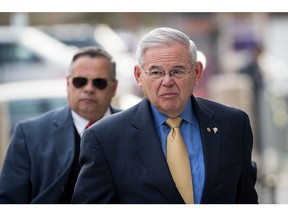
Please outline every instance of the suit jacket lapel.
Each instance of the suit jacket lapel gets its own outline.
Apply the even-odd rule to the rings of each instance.
[[[72,166],[70,165],[73,161],[73,158],[75,153],[74,142],[75,142],[73,128],[74,127],[72,118],[70,110],[67,106],[66,108],[60,110],[52,116],[51,115],[52,121],[52,127],[53,127],[50,140],[51,149],[56,151],[54,153],[55,158],[58,162],[59,166],[54,168],[58,174],[56,178],[50,179],[51,183],[50,183],[49,187],[47,187],[45,191],[42,191],[33,202],[36,203],[47,203],[51,201],[51,199],[55,199],[56,203],[62,191],[58,189],[66,182],[69,175],[70,170]]]
[[[215,119],[215,115],[213,111],[209,110],[199,99],[192,98],[195,110],[198,120],[200,128],[200,132],[202,141],[204,158],[205,168],[205,179],[203,191],[202,196],[201,203],[206,203],[209,198],[209,195],[213,187],[218,169],[219,156],[220,152],[220,140],[222,128],[220,123]]]
[[[75,145],[74,128],[73,120],[71,114],[70,108],[66,107],[62,110],[61,110],[55,118],[53,122],[54,130],[53,128],[53,133],[52,133],[55,140],[54,145],[55,143],[55,148],[56,154],[61,170],[71,167],[69,164],[72,163],[75,152],[75,148],[74,147]]]
[[[61,170],[68,168],[70,168],[69,164],[73,162],[73,158],[75,153],[75,150],[74,145],[75,147],[74,126],[73,119],[71,113],[71,109],[67,106],[59,112],[55,117],[53,120],[53,139],[55,139],[55,148],[57,157]],[[121,110],[110,107],[111,113],[113,114],[117,112],[122,111]]]
[[[144,164],[151,176],[151,177],[160,190],[170,203],[182,203],[184,202],[175,185],[169,170],[158,136],[152,117],[152,113],[151,113],[148,100],[144,99],[139,105],[139,108],[136,113],[132,125],[135,129],[133,136],[134,141],[137,147],[138,152]]]

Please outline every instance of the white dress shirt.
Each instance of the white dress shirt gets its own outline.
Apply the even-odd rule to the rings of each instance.
[[[72,109],[71,112],[74,124],[81,138],[86,126],[89,122],[90,121],[82,117],[74,111]],[[107,116],[111,115],[111,111],[109,107],[106,112],[102,118],[106,117]]]

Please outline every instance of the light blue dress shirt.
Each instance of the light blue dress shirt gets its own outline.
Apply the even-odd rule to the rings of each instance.
[[[193,182],[194,200],[195,204],[200,204],[201,200],[205,177],[205,170],[203,152],[199,126],[198,122],[192,107],[191,101],[189,100],[183,112],[178,116],[183,119],[181,125],[181,133],[185,143],[188,151]],[[168,117],[160,112],[151,104],[152,111],[155,122],[155,124],[161,143],[163,151],[166,157],[166,142],[168,134],[170,131],[170,127],[164,124]]]

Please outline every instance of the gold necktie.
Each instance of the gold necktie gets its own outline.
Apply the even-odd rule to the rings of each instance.
[[[190,163],[187,150],[183,139],[180,130],[180,126],[182,119],[180,118],[176,118],[172,119],[170,118],[165,122],[171,129],[171,130],[167,137],[167,162],[174,181],[179,192],[184,200],[186,204],[193,204],[194,202],[192,179],[190,167]]]

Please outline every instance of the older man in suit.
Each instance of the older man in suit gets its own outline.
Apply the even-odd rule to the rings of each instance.
[[[69,73],[66,78],[67,82],[68,105],[62,108],[56,109],[35,118],[23,121],[17,124],[11,139],[0,178],[0,203],[18,204],[35,203],[48,203],[52,204],[63,203],[71,203],[73,191],[80,167],[79,162],[80,139],[86,126],[104,117],[119,111],[110,106],[112,98],[115,94],[117,88],[116,71],[116,64],[111,57],[105,50],[94,47],[86,47],[80,49],[73,57],[70,67]]]
[[[203,68],[202,63],[197,61],[196,46],[185,34],[177,30],[168,28],[160,28],[153,30],[143,37],[138,46],[137,51],[138,64],[134,69],[135,78],[145,94],[145,98],[138,104],[125,111],[106,118],[98,122],[89,129],[83,135],[80,158],[81,170],[75,188],[73,199],[73,203],[138,203],[146,204],[217,203],[258,203],[258,197],[255,189],[256,175],[255,163],[251,160],[252,144],[252,133],[249,119],[246,113],[238,109],[230,107],[202,98],[198,98],[191,94],[198,83],[202,74]],[[178,122],[178,125],[172,126],[172,122]]]

